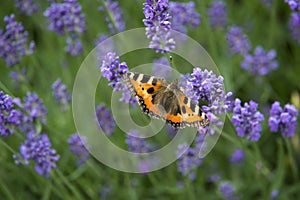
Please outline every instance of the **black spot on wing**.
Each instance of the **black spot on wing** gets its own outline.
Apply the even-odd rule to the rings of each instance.
[[[151,88],[147,89],[147,93],[150,94],[152,94],[154,92],[154,88],[153,87],[149,87]]]
[[[194,103],[190,103],[190,107],[193,112],[195,112],[196,105]]]
[[[181,109],[182,113],[184,113],[185,115],[186,111],[185,106],[182,106]]]
[[[188,98],[186,97],[184,97],[183,103],[186,104],[188,103]]]

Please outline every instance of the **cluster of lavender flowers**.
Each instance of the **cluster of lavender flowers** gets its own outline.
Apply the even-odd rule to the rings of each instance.
[[[245,152],[241,149],[239,148],[235,150],[232,154],[230,160],[231,163],[238,164],[242,163],[245,159]]]
[[[15,2],[15,7],[20,10],[21,13],[25,15],[29,15],[30,16],[37,12],[39,8],[37,4],[32,0],[14,0]]]
[[[192,74],[187,74],[182,76],[182,80],[180,84],[185,90],[186,95],[190,97],[192,101],[198,104],[198,101],[201,100],[208,101],[210,106],[203,106],[203,110],[207,112],[212,112],[218,114],[230,111],[232,107],[230,99],[231,95],[232,97],[232,92],[225,93],[223,83],[224,78],[221,76],[216,76],[216,74],[211,71],[203,70],[200,68],[194,68]]]
[[[128,67],[126,63],[124,62],[120,63],[119,57],[113,52],[108,52],[105,57],[100,68],[101,73],[102,71],[102,76],[108,80],[109,82],[109,86],[113,87],[114,91],[114,92],[118,91],[122,91],[123,95],[120,100],[121,101],[128,103],[134,103],[135,99],[131,96],[130,92],[127,87],[123,82],[123,75],[128,71]]]
[[[16,87],[20,87],[21,83],[26,83],[27,81],[27,71],[25,67],[23,67],[19,70],[12,70],[9,75],[9,76],[13,81]]]
[[[41,100],[35,93],[27,93],[26,97],[23,98],[23,103],[21,103],[20,99],[13,99],[8,95],[0,91],[0,136],[7,136],[17,132],[25,134],[26,138],[24,142],[20,145],[20,154],[13,156],[17,164],[23,164],[28,165],[32,159],[35,163],[35,168],[36,172],[47,177],[49,176],[51,169],[56,168],[56,163],[59,159],[59,155],[57,155],[55,150],[51,148],[51,144],[46,134],[40,134],[38,129],[35,124],[47,122],[45,118],[47,111]]]
[[[254,50],[253,54],[250,53],[251,46],[247,36],[243,34],[241,28],[237,27],[238,26],[234,26],[229,29],[229,30],[226,36],[226,38],[229,44],[232,53],[234,54],[238,54],[243,55],[244,59],[241,64],[241,68],[246,70],[250,72],[254,75],[259,75],[263,76],[268,74],[271,73],[269,72],[278,68],[278,62],[275,60],[277,52],[273,49],[269,51],[265,51],[262,46],[257,46]]]
[[[295,11],[300,12],[300,4],[299,0],[285,0],[285,1],[290,7],[293,11]]]
[[[75,0],[65,0],[64,3],[54,3],[44,12],[44,16],[49,19],[49,29],[55,32],[59,35],[64,35],[68,34],[66,41],[67,45],[66,50],[69,53],[74,56],[80,55],[83,51],[83,49],[79,37],[82,33],[86,30],[85,17],[82,11],[81,5]]]
[[[103,104],[102,104],[96,107],[96,116],[99,126],[100,130],[102,130],[107,136],[111,136],[114,132],[115,128],[116,125],[113,117],[110,110]]]
[[[90,155],[87,149],[86,150],[87,143],[86,138],[82,137],[80,137],[78,133],[77,133],[70,135],[70,136],[68,140],[69,147],[71,152],[78,158],[77,164],[80,165],[84,164],[89,157]]]
[[[211,27],[215,28],[219,27],[221,28],[225,28],[227,24],[227,16],[226,7],[226,3],[222,1],[213,1],[209,9],[208,10],[208,14],[210,22]]]
[[[169,5],[170,16],[172,16],[171,21],[171,28],[175,30],[183,33],[187,33],[187,29],[189,26],[192,30],[200,25],[200,17],[199,13],[195,10],[195,3],[191,1],[191,2],[184,3],[174,2],[170,2]]]
[[[20,120],[21,114],[18,110],[14,109],[13,100],[9,95],[3,93],[3,91],[0,91],[0,135],[2,136],[6,136],[10,135],[14,133],[14,127],[18,126],[21,122]]]
[[[258,106],[258,104],[253,101],[248,102],[250,103],[245,103],[243,107],[241,104],[241,100],[240,99],[236,99],[234,103],[233,114],[232,119],[231,119],[233,124],[236,128],[237,135],[240,137],[243,137],[247,135],[247,139],[253,141],[258,141],[260,137],[260,133],[262,129],[260,122],[264,120],[264,116],[257,110]]]
[[[235,189],[233,185],[229,182],[225,181],[225,182],[220,183],[219,188],[219,190],[224,199],[230,200],[234,200],[238,199],[238,198],[235,193]]]
[[[35,45],[33,41],[30,42],[29,47],[27,46],[28,34],[24,29],[23,25],[15,20],[15,17],[13,13],[12,15],[4,17],[4,21],[6,24],[6,29],[4,32],[1,28],[0,31],[0,56],[6,63],[8,67],[10,67],[19,63],[20,63],[22,57],[33,53],[34,47]]]
[[[52,169],[52,168],[56,168],[56,162],[59,160],[60,156],[56,154],[56,150],[52,149],[51,148],[51,144],[47,135],[45,134],[41,134],[36,136],[27,138],[21,145],[20,148],[20,157],[15,155],[14,156],[15,159],[17,164],[23,164],[28,165],[30,160],[33,160],[35,163],[35,169],[38,174],[48,177]]]
[[[202,164],[202,159],[200,159],[198,154],[199,154],[201,146],[202,146],[204,139],[203,135],[198,135],[193,146],[188,146],[187,144],[183,144],[179,145],[176,154],[178,158],[177,167],[178,165],[178,171],[184,176],[188,176],[190,180],[194,180],[196,178],[196,174],[195,170]]]
[[[107,22],[108,26],[109,29],[112,34],[114,34],[118,32],[121,32],[125,30],[125,23],[123,14],[123,10],[120,8],[119,3],[120,2],[109,0],[104,0],[104,3],[106,10],[101,6],[99,7],[99,11],[103,12],[105,11],[109,13],[110,14],[105,16],[105,21]]]
[[[168,0],[146,0],[146,3],[142,4],[144,5],[143,11],[145,16],[145,19],[143,19],[143,22],[146,27],[146,34],[147,38],[151,39],[151,41],[149,45],[149,48],[155,49],[157,53],[158,52],[163,53],[169,52],[175,48],[175,42],[173,38],[171,36],[171,24],[170,20],[171,18],[168,11],[169,7]]]
[[[147,142],[144,138],[140,138],[140,133],[136,130],[131,130],[130,132],[126,134],[126,137],[125,142],[127,145],[128,149],[130,152],[139,153],[144,153],[151,152],[152,148],[153,149],[151,145],[148,143]]]
[[[226,38],[230,48],[232,54],[238,54],[243,55],[247,54],[250,50],[251,49],[251,45],[247,36],[248,35],[245,35],[240,27],[236,26],[231,26],[226,35]]]
[[[298,112],[294,105],[288,104],[285,105],[284,108],[281,107],[279,102],[274,102],[270,111],[270,117],[268,121],[271,133],[272,132],[276,132],[280,131],[281,132],[283,137],[292,137],[295,133],[297,122]]]
[[[285,1],[290,7],[293,12],[291,14],[289,22],[289,28],[291,32],[291,34],[294,40],[298,42],[300,45],[300,2],[297,0],[285,0]]]
[[[57,104],[63,105],[62,106],[62,110],[63,112],[66,111],[67,108],[71,101],[71,97],[70,94],[67,89],[66,85],[63,84],[60,78],[56,80],[52,85],[53,96],[55,97]]]

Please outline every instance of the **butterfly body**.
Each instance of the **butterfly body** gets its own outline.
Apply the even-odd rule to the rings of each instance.
[[[207,117],[200,107],[192,102],[190,98],[186,97],[185,95],[179,86],[177,81],[171,83],[166,80],[162,78],[147,75],[138,73],[128,72],[124,75],[125,82],[130,90],[132,95],[135,96],[143,112],[151,117],[166,120],[166,122],[175,128],[194,127],[205,126],[209,124]]]

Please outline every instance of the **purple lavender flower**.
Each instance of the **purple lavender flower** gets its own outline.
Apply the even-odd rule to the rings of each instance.
[[[81,54],[82,54],[83,50],[83,47],[79,38],[77,34],[72,34],[72,35],[67,37],[66,42],[67,46],[65,47],[66,53],[67,51],[70,55],[74,56],[77,56]]]
[[[144,7],[143,11],[145,16],[145,19],[143,19],[143,22],[146,27],[146,36],[151,39],[151,41],[148,47],[156,50],[156,52],[165,53],[170,51],[174,49],[175,47],[175,42],[173,38],[172,39],[170,31],[171,29],[170,16],[168,12],[169,7],[168,2],[168,0],[146,0],[146,3],[143,3]]]
[[[144,153],[151,152],[152,148],[150,144],[149,145],[145,139],[140,137],[140,133],[136,130],[133,130],[126,134],[126,138],[125,142],[127,145],[128,149],[130,152],[139,153]]]
[[[167,58],[165,57],[163,57],[159,59],[156,59],[152,62],[154,63],[153,66],[153,75],[156,76],[161,77],[167,79],[170,77],[172,70],[171,66],[170,66]]]
[[[289,24],[289,28],[291,32],[292,38],[300,44],[300,11],[297,13],[295,12],[291,14]]]
[[[209,21],[210,19],[210,24],[212,27],[216,27],[225,28],[227,24],[227,16],[226,7],[226,3],[222,1],[216,1],[212,3],[208,11]]]
[[[266,8],[270,9],[272,5],[273,1],[274,0],[261,0],[261,4],[262,2],[266,7]]]
[[[229,182],[222,182],[219,186],[219,190],[222,195],[225,199],[230,200],[237,199],[236,195],[233,193],[235,193],[235,189],[233,185]]]
[[[278,102],[274,102],[270,111],[270,116],[268,121],[271,133],[272,132],[276,132],[280,131],[281,132],[283,137],[290,137],[294,136],[297,124],[298,111],[297,110],[294,105],[289,104],[285,104],[284,108],[280,107],[280,103]]]
[[[276,189],[272,191],[270,195],[270,200],[276,199],[277,198],[279,194],[279,190],[276,190]]]
[[[293,11],[297,11],[300,12],[300,4],[299,0],[285,0],[285,1],[290,7]]]
[[[135,102],[135,100],[131,95],[126,85],[122,82],[123,80],[123,76],[128,70],[127,64],[124,62],[120,63],[119,58],[114,52],[111,52],[107,53],[100,67],[100,71],[102,72],[102,76],[106,78],[109,82],[109,86],[113,87],[115,93],[117,91],[122,91],[123,95],[120,101],[126,102],[127,103],[131,103],[131,104]]]
[[[231,163],[238,164],[243,162],[245,158],[245,154],[243,150],[241,149],[236,149],[231,156],[230,161]]]
[[[274,50],[273,49],[267,52],[260,46],[257,46],[254,51],[254,55],[246,54],[244,56],[244,60],[241,64],[241,68],[246,70],[250,72],[255,75],[266,75],[272,70],[274,70],[278,68],[278,63],[275,59],[276,55],[276,51]]]
[[[194,180],[196,178],[196,174],[195,170],[202,164],[202,159],[200,159],[198,155],[200,151],[201,145],[203,144],[204,138],[202,135],[198,135],[195,140],[195,144],[194,145],[190,147],[186,144],[182,144],[178,146],[178,149],[176,153],[177,157],[179,158],[177,162],[178,170],[182,175],[187,176],[188,176],[190,180]]]
[[[245,103],[243,107],[241,105],[241,100],[237,98],[234,103],[233,114],[232,119],[231,119],[233,124],[236,128],[237,134],[239,137],[243,137],[247,134],[247,139],[253,141],[258,141],[260,137],[261,127],[261,126],[260,122],[264,120],[264,116],[258,111],[257,110],[258,104],[251,100],[249,103]]]
[[[238,26],[234,26],[230,28],[226,36],[227,41],[229,45],[230,49],[233,54],[239,54],[243,55],[247,53],[248,53],[251,48],[251,46],[247,36],[242,32],[241,28],[237,27]]]
[[[46,118],[47,110],[43,103],[43,102],[38,96],[36,93],[30,93],[28,92],[26,96],[23,100],[25,102],[20,106],[27,112],[29,116],[29,121],[34,121],[35,119],[39,119],[42,123],[46,123]]]
[[[214,114],[218,114],[229,111],[231,108],[232,101],[231,103],[230,98],[232,96],[232,92],[225,93],[223,85],[223,79],[222,75],[217,77],[212,71],[203,70],[200,68],[194,68],[192,75],[188,74],[182,77],[183,79],[180,84],[185,90],[186,95],[190,97],[197,105],[199,100],[209,101],[209,106],[203,107],[205,112],[213,112]]]
[[[4,21],[6,24],[6,29],[5,33],[1,28],[0,31],[0,56],[6,63],[8,67],[10,67],[16,64],[20,63],[22,57],[28,55],[32,54],[34,49],[34,43],[35,42],[31,41],[28,48],[27,45],[28,34],[24,29],[23,25],[20,23],[16,22],[15,17],[12,13],[12,15],[4,17]]]
[[[99,124],[99,128],[108,136],[111,136],[113,134],[116,125],[113,117],[110,110],[107,108],[106,108],[104,104],[100,104],[102,105],[97,106],[96,110],[96,114],[97,120]]]
[[[66,41],[67,44],[66,51],[72,55],[76,56],[82,53],[82,46],[78,36],[86,30],[85,17],[82,11],[81,5],[75,0],[65,0],[64,3],[54,3],[44,12],[44,16],[48,18],[50,22],[49,26],[48,26],[50,30],[55,32],[59,35],[71,34]]]
[[[33,0],[14,0],[15,2],[15,7],[19,9],[21,13],[27,15],[31,16],[32,15],[37,11],[39,7],[35,4]]]
[[[21,122],[21,112],[17,110],[14,109],[13,100],[9,95],[3,93],[3,91],[0,91],[0,135],[3,136],[7,136],[13,134],[16,126],[18,126]]]
[[[51,169],[56,168],[56,163],[59,159],[61,157],[55,153],[57,152],[53,149],[51,149],[51,144],[46,134],[42,134],[37,136],[27,138],[25,142],[21,144],[20,149],[20,156],[14,155],[17,164],[22,164],[28,165],[31,159],[35,162],[35,169],[38,174],[48,177],[50,173]],[[24,160],[21,162],[20,158]]]
[[[50,30],[54,31],[59,35],[63,35],[69,32],[73,32],[80,33],[84,32],[86,28],[85,22],[85,18],[81,11],[81,5],[76,1],[78,0],[65,0],[64,3],[54,3],[44,12],[44,16],[48,18],[50,22],[49,27]]]
[[[187,26],[191,27],[193,29],[199,26],[200,22],[200,17],[199,13],[195,10],[195,5],[193,1],[185,3],[174,2],[170,2],[169,5],[170,14],[172,17],[171,24],[172,24],[171,28],[180,32],[185,33],[187,32]]]
[[[13,81],[16,86],[19,87],[21,83],[26,82],[27,82],[27,72],[25,67],[21,68],[21,70],[12,70],[9,75],[9,76]]]
[[[105,16],[105,21],[107,22],[109,29],[112,34],[114,34],[117,32],[121,32],[125,30],[125,23],[123,13],[123,11],[119,5],[119,2],[110,0],[104,0],[104,4],[107,10],[108,13],[110,14]],[[99,11],[103,12],[104,11],[103,7],[99,7]]]
[[[74,133],[76,134],[73,134],[69,137],[68,142],[70,150],[74,155],[78,157],[78,159],[77,164],[80,165],[84,164],[89,157],[89,153],[85,146],[87,146],[87,142],[85,138],[84,137],[80,137],[78,133]]]
[[[100,189],[99,194],[102,200],[103,198],[104,200],[109,199],[109,198],[113,191],[113,189],[110,185],[106,184],[107,185],[102,186],[101,191]]]
[[[55,97],[57,104],[63,105],[62,106],[62,111],[66,111],[67,108],[71,101],[71,97],[69,91],[68,93],[66,85],[63,84],[60,78],[59,78],[53,83],[52,88],[54,98]]]

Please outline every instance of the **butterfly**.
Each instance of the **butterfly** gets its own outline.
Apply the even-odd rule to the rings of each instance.
[[[190,98],[185,95],[182,88],[178,86],[178,80],[171,83],[164,79],[159,77],[151,76],[139,73],[128,72],[124,74],[124,78],[125,82],[131,93],[137,100],[142,111],[151,117],[155,118],[159,118],[164,120],[174,128],[197,127],[201,126],[204,127],[208,125],[209,121],[206,115],[199,106],[193,103]]]

